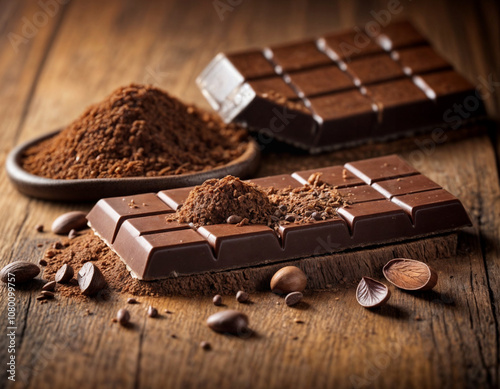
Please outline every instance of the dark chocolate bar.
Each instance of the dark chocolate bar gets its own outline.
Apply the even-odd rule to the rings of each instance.
[[[458,104],[473,107],[469,121],[486,115],[485,107],[474,86],[453,69],[451,65],[431,47],[428,41],[408,22],[397,22],[384,27],[377,36],[371,38],[353,31],[344,31],[309,40],[231,54],[218,54],[196,80],[203,94],[226,122],[234,121],[242,123],[265,139],[273,137],[315,152],[365,143],[371,140],[386,140],[425,131],[446,124],[446,114]]]
[[[258,185],[277,188],[299,187],[306,183],[312,173],[321,173],[321,181],[336,187],[347,203],[337,209],[337,216],[328,219],[303,223],[282,223],[276,231],[267,226],[254,224],[239,226],[231,224],[206,225],[198,228],[188,223],[167,222],[166,217],[183,204],[192,188],[183,188],[166,190],[159,193],[103,199],[98,202],[88,215],[89,226],[120,256],[134,276],[144,280],[152,280],[199,273],[221,271],[346,250],[350,248],[376,245],[451,231],[470,225],[470,220],[460,200],[420,173],[400,158],[394,155],[348,163],[343,166],[336,166],[250,180]]]

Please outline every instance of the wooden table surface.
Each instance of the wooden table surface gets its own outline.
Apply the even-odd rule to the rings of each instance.
[[[111,323],[112,316],[124,305],[125,297],[115,296],[109,301],[80,302],[63,298],[41,306],[36,300],[37,286],[17,289],[16,382],[7,381],[7,336],[0,337],[0,387],[31,388],[171,388],[258,388],[429,387],[456,388],[499,387],[500,273],[500,198],[498,167],[500,145],[494,125],[485,133],[442,143],[413,143],[401,153],[416,167],[462,199],[475,225],[460,234],[457,257],[434,262],[441,279],[433,293],[409,294],[394,289],[390,306],[374,312],[357,306],[354,288],[336,285],[333,291],[306,294],[307,309],[293,309],[275,303],[281,299],[270,293],[255,294],[251,305],[240,305],[230,296],[225,298],[228,307],[246,311],[258,336],[243,339],[215,334],[204,325],[207,316],[219,309],[211,304],[211,295],[192,299],[173,297],[143,299],[141,306],[131,306],[134,328],[127,330]],[[0,165],[14,145],[69,123],[89,104],[100,100],[117,87],[132,82],[155,84],[186,101],[209,107],[193,82],[198,74],[217,52],[282,42],[367,23],[387,14],[388,4],[383,1],[258,1],[254,0],[178,1],[123,1],[1,0],[0,13]],[[442,54],[483,91],[491,118],[500,118],[500,9],[495,1],[476,2],[395,0],[397,12],[389,18],[410,17]],[[49,233],[40,236],[33,227],[40,223],[47,225],[59,214],[72,209],[89,210],[89,204],[57,204],[26,198],[14,189],[2,168],[0,172],[0,265],[22,259],[37,262],[42,253],[36,243],[55,238]],[[272,149],[266,151],[259,174],[289,172],[301,166],[316,166],[345,162],[350,153],[333,153],[315,157]],[[148,302],[174,313],[150,320],[143,311]],[[3,331],[7,332],[7,293],[2,289],[0,315]],[[203,339],[212,343],[213,351],[205,352],[198,345]]]

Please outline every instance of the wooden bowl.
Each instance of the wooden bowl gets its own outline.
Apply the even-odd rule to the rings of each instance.
[[[9,153],[6,163],[6,171],[13,185],[23,194],[40,199],[58,201],[94,201],[101,198],[151,192],[180,187],[198,185],[211,178],[221,178],[227,175],[232,175],[244,178],[252,176],[256,171],[259,165],[260,155],[258,144],[251,138],[245,152],[238,158],[227,164],[211,170],[189,174],[155,177],[105,178],[91,179],[52,179],[34,175],[23,169],[21,161],[25,151],[32,146],[42,141],[58,134],[61,130],[57,130],[24,143],[18,146]]]

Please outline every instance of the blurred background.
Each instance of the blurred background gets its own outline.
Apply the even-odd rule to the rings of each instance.
[[[88,104],[99,101],[117,87],[132,82],[155,84],[181,99],[210,108],[194,83],[196,77],[217,52],[257,47],[315,36],[340,29],[362,28],[391,19],[409,18],[430,40],[439,52],[475,84],[490,79],[490,93],[486,101],[490,115],[498,118],[500,110],[499,88],[500,74],[500,4],[496,1],[391,0],[387,1],[308,1],[304,0],[282,1],[248,0],[165,1],[35,0],[1,0],[0,5],[0,30],[3,38],[0,42],[0,108],[2,115],[4,129],[19,134],[19,140],[66,125],[84,110]]]

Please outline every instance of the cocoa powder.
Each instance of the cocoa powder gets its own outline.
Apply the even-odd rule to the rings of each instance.
[[[221,179],[211,179],[196,187],[190,192],[188,198],[176,213],[167,217],[167,221],[176,221],[184,223],[192,223],[196,226],[225,223],[236,217],[241,220],[240,225],[248,223],[253,224],[264,224],[278,229],[280,224],[313,222],[315,220],[324,220],[334,217],[338,207],[346,203],[335,188],[321,181],[319,174],[313,174],[306,185],[295,188],[276,189],[271,187],[267,188],[255,184],[242,181],[238,178],[231,176],[227,176]]]
[[[248,136],[245,130],[234,124],[225,124],[215,115],[204,112],[194,106],[185,104],[161,90],[151,86],[133,84],[118,89],[103,101],[90,107],[76,120],[56,136],[43,141],[27,150],[22,161],[23,168],[32,174],[55,179],[116,178],[124,177],[176,175],[212,169],[225,164],[242,155],[248,145]]]
[[[127,270],[125,265],[120,259],[99,237],[89,231],[72,239],[65,239],[60,249],[55,250],[54,256],[48,260],[48,264],[44,271],[44,278],[49,281],[53,281],[57,271],[63,264],[67,264],[73,267],[77,273],[85,263],[91,261],[100,269],[107,283],[107,287],[114,292],[126,294],[153,296],[163,294],[161,282],[142,282],[132,278]],[[86,299],[81,293],[78,283],[74,279],[69,284],[57,284],[58,294],[67,297]]]

